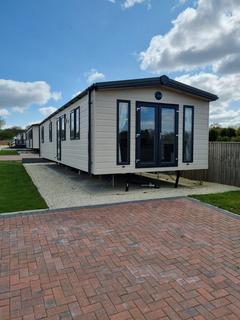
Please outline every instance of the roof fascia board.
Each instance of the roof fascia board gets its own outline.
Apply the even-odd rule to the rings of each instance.
[[[218,98],[218,96],[208,92],[185,84],[169,78],[165,75],[158,77],[146,78],[140,79],[124,80],[116,81],[100,82],[93,84],[87,88],[75,97],[69,101],[46,118],[38,125],[40,125],[47,121],[53,117],[57,114],[65,109],[89,93],[89,90],[113,89],[122,88],[150,87],[157,86],[161,86],[175,90],[181,92],[188,93],[188,94],[202,98],[208,101],[216,101]]]

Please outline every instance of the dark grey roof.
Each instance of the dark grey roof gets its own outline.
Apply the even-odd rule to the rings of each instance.
[[[208,101],[214,101],[218,99],[218,96],[203,90],[190,86],[172,79],[165,75],[161,75],[163,76],[157,77],[148,78],[125,80],[102,82],[95,83],[83,91],[65,104],[49,116],[40,123],[41,124],[46,121],[78,100],[84,96],[91,90],[96,89],[96,90],[101,89],[127,88],[139,87],[143,87],[162,86],[199,97],[204,99]]]
[[[41,124],[39,123],[33,123],[35,124],[31,124],[28,128],[25,129],[25,133],[26,132],[32,128],[34,126],[38,126]],[[43,122],[45,121],[44,119]]]

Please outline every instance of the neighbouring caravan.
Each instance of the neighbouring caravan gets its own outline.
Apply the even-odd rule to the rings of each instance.
[[[40,125],[40,149],[41,157],[96,175],[111,174],[119,174],[143,172],[153,172],[174,171],[179,172],[183,170],[208,169],[208,138],[209,116],[209,102],[217,100],[218,96],[184,84],[171,79],[166,76],[152,78],[95,83],[68,102],[44,120]]]
[[[10,145],[13,148],[25,148],[26,146],[26,136],[25,132],[21,132],[19,133],[11,140]]]
[[[39,139],[39,124],[33,124],[25,130],[26,134],[26,148],[33,149],[34,149],[38,150],[40,146]]]

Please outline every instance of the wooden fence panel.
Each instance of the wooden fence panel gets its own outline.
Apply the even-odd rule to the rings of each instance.
[[[240,142],[209,142],[209,170],[202,170],[184,171],[183,176],[190,179],[196,180],[200,180],[214,182],[231,185],[238,186],[240,187]]]

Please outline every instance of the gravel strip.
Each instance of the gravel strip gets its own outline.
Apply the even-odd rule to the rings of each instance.
[[[68,168],[59,166],[55,164],[25,164],[24,166],[43,197],[51,209],[62,208],[110,203],[116,203],[135,200],[153,199],[173,197],[184,196],[192,194],[201,194],[222,192],[234,190],[240,190],[240,188],[237,187],[205,182],[201,186],[187,187],[180,186],[176,190],[172,184],[165,183],[158,189],[148,188],[144,188],[134,185],[130,185],[129,193],[124,191],[124,185],[113,189],[110,182],[105,180],[101,180],[97,177],[90,177],[86,174],[79,174]]]

